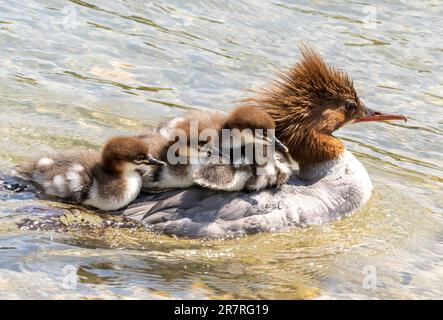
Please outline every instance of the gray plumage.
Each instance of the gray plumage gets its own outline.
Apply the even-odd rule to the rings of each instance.
[[[279,190],[269,189],[251,193],[239,192],[220,192],[195,187],[190,189],[172,191],[159,194],[142,195],[121,213],[133,219],[140,221],[146,226],[156,232],[183,237],[225,238],[241,236],[260,232],[284,230],[293,226],[306,226],[336,220],[359,209],[370,197],[372,190],[372,185],[368,175],[362,164],[349,152],[345,151],[339,158],[310,166],[301,168],[298,175],[293,175],[287,184],[283,185]]]

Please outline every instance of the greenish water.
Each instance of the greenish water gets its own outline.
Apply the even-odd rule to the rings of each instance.
[[[77,147],[98,147],[107,138],[116,134],[137,132],[162,118],[177,115],[188,109],[212,109],[227,110],[247,94],[247,89],[263,84],[279,69],[290,65],[298,59],[297,42],[304,39],[313,42],[329,62],[346,70],[352,75],[359,93],[368,106],[409,115],[409,123],[363,124],[348,127],[337,133],[365,165],[375,185],[374,196],[363,210],[346,219],[326,225],[276,234],[266,234],[228,241],[183,240],[154,235],[142,229],[94,228],[58,232],[19,230],[15,223],[28,215],[43,215],[33,207],[56,204],[28,198],[0,196],[0,298],[284,298],[441,298],[443,294],[443,159],[442,155],[443,121],[443,65],[442,24],[443,4],[438,1],[381,1],[371,5],[355,1],[179,1],[14,1],[0,0],[0,171],[6,171],[13,165],[42,152]],[[368,284],[368,270],[376,272],[376,288]],[[77,284],[65,280],[73,272],[78,280]],[[99,219],[80,211],[88,220]]]

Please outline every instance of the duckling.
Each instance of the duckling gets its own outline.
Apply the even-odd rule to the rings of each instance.
[[[146,143],[160,148],[160,157],[167,165],[159,168],[151,167],[145,167],[143,177],[143,191],[150,193],[190,187],[195,184],[209,188],[228,191],[247,189],[252,191],[268,187],[280,186],[287,181],[291,173],[286,155],[287,149],[271,132],[275,127],[273,119],[265,112],[257,108],[242,105],[229,114],[211,111],[204,113],[193,111],[187,113],[182,116],[162,123],[155,130],[150,130],[139,136]],[[221,153],[226,150],[231,154],[241,152],[245,145],[253,146],[256,142],[263,152],[252,152],[251,159],[228,159]],[[283,152],[275,153],[271,150],[272,154],[269,158],[257,160],[256,156],[266,153],[267,147],[274,143],[276,148]],[[231,137],[223,138],[223,129],[233,134],[233,146],[230,145]],[[249,165],[233,163],[237,161],[249,162]],[[246,133],[245,129],[251,130]]]
[[[35,183],[41,187],[45,194],[66,199],[103,210],[116,210],[126,206],[137,197],[141,189],[142,183],[142,176],[139,171],[140,165],[164,166],[165,163],[153,157],[150,152],[150,148],[142,140],[135,137],[113,137],[106,143],[101,152],[91,151],[75,151],[59,153],[52,156],[48,156],[16,166],[13,170],[12,174],[18,177]]]
[[[155,193],[167,191],[172,189],[187,188],[194,185],[193,176],[203,162],[204,163],[211,155],[211,147],[205,145],[212,140],[210,133],[207,139],[200,139],[201,135],[205,136],[205,131],[215,132],[216,137],[226,118],[226,113],[215,111],[202,112],[196,111],[189,111],[181,116],[166,120],[159,123],[156,128],[146,130],[138,136],[146,143],[157,147],[160,157],[167,165],[161,168],[150,167],[146,166],[143,167],[143,191],[149,193]]]
[[[271,116],[261,109],[246,105],[235,108],[228,116],[225,122],[222,130],[228,130],[234,137],[234,142],[233,146],[234,148],[236,143],[240,142],[240,145],[243,145],[240,139],[245,139],[244,143],[259,143],[263,140],[269,144],[275,144],[275,148],[285,153],[289,152],[287,148],[280,140],[275,137],[275,122]],[[244,130],[251,130],[246,132],[246,135],[242,136],[241,133],[244,133]],[[227,139],[223,139],[222,142],[225,143]]]
[[[211,136],[206,140],[200,139],[200,135],[206,130],[214,130],[218,131],[221,130],[226,120],[227,115],[225,112],[209,110],[204,112],[194,110],[185,113],[181,116],[169,119],[158,124],[156,131],[169,141],[176,141],[177,134],[181,133],[187,137],[189,143],[194,142],[201,146],[201,145],[210,141]],[[195,129],[193,126],[195,123]]]
[[[210,157],[213,151],[219,152],[213,148],[219,140],[219,133],[226,121],[227,114],[219,111],[207,111],[203,112],[194,110],[186,113],[180,117],[174,118],[162,123],[158,126],[157,131],[168,140],[169,156],[174,162],[178,162],[182,165],[197,164],[204,162]],[[178,165],[177,168],[182,168],[178,171],[185,171],[187,167]],[[187,171],[192,171],[193,166],[188,166]],[[187,182],[190,182],[191,175],[188,174]]]
[[[143,140],[145,144],[148,144],[155,149],[160,160],[167,164],[163,167],[145,166],[140,167],[143,177],[143,191],[149,193],[163,192],[168,190],[180,188],[187,188],[195,184],[192,177],[199,165],[198,158],[206,159],[207,155],[203,150],[204,155],[199,156],[200,150],[193,148],[186,142],[190,139],[188,135],[178,143],[185,142],[184,146],[180,146],[177,150],[174,145],[179,140],[171,141],[162,134],[156,129],[152,129],[144,132],[137,137]],[[197,163],[194,162],[193,159],[197,159]]]
[[[194,111],[189,112],[180,117],[161,123],[156,129],[150,130],[138,136],[148,144],[157,146],[159,150],[159,158],[168,165],[161,167],[144,167],[143,182],[143,191],[150,193],[163,192],[171,189],[188,188],[195,184],[209,188],[228,191],[245,189],[245,181],[249,180],[247,190],[258,190],[265,187],[279,186],[287,181],[291,172],[287,164],[286,147],[271,134],[267,135],[275,126],[272,118],[263,111],[256,108],[246,107],[238,107],[230,114],[213,111],[202,113]],[[242,151],[241,138],[247,138],[244,144],[252,145],[256,142],[264,150],[270,143],[275,143],[276,148],[285,152],[274,154],[274,158],[267,163],[262,161],[260,166],[252,154],[252,159],[247,159],[251,165],[238,165],[223,157],[222,150],[227,149],[231,155],[234,149]],[[234,133],[234,146],[229,146],[230,138],[223,139],[227,142],[218,143],[223,137],[223,130],[237,129]],[[245,129],[255,130],[242,135],[240,131]]]
[[[214,158],[203,165],[197,170],[193,177],[194,182],[201,186],[217,190],[236,191],[245,189],[249,191],[257,191],[267,187],[278,187],[287,182],[291,174],[290,159],[287,154],[288,150],[274,135],[275,122],[265,111],[251,106],[240,106],[232,111],[227,117],[221,131],[221,158]]]

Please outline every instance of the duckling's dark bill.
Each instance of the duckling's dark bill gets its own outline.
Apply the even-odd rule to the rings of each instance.
[[[147,163],[148,164],[155,165],[166,166],[166,163],[163,161],[157,159],[149,155],[148,154]]]
[[[257,134],[256,133],[256,138],[262,139],[267,141],[267,142],[271,144],[275,143],[275,148],[285,153],[286,153],[289,151],[287,147],[278,139],[275,137],[265,137],[261,135]]]

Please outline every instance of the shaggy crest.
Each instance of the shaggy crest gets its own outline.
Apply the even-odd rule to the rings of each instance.
[[[358,106],[362,105],[354,88],[351,78],[343,71],[330,66],[325,62],[317,51],[312,46],[302,43],[299,47],[301,54],[301,60],[290,69],[279,74],[279,78],[269,86],[260,90],[255,97],[244,100],[247,105],[255,106],[263,109],[272,116],[276,124],[276,135],[289,149],[294,160],[304,162],[315,162],[327,160],[338,156],[344,149],[342,143],[331,134],[349,120],[344,115],[339,113],[336,107],[342,105],[348,101],[354,101]]]

